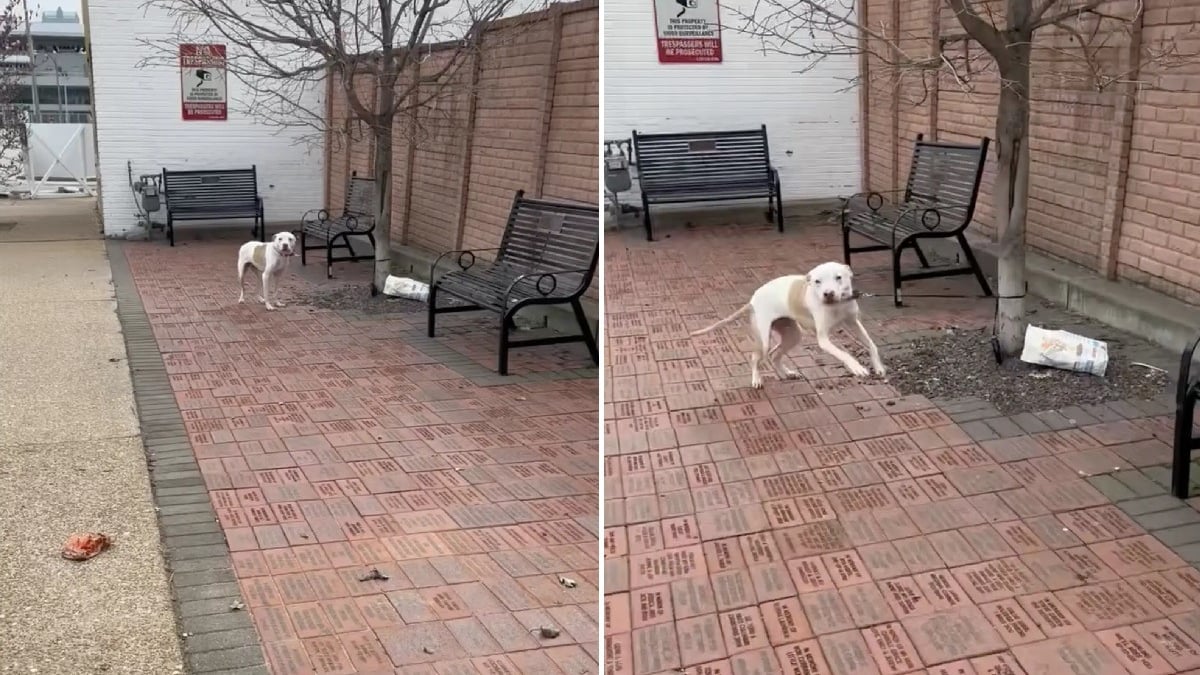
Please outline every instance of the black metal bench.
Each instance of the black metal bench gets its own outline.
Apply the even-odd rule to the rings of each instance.
[[[508,375],[508,349],[513,348],[579,342],[585,343],[593,360],[598,363],[597,345],[580,300],[592,281],[598,263],[599,237],[599,209],[593,206],[525,198],[522,190],[515,197],[499,248],[447,251],[437,258],[431,267],[428,303],[428,336],[435,337],[435,315],[452,312],[486,310],[501,314],[498,373]],[[580,329],[580,335],[551,337],[515,341],[510,339],[514,315],[526,306],[570,304]],[[470,304],[437,307],[437,298],[441,292]],[[438,265],[455,254],[457,268],[437,277]],[[484,252],[496,254],[493,261],[479,260],[476,255]]]
[[[640,134],[635,130],[632,135],[644,212],[644,225],[648,242],[653,240],[650,204],[659,204],[722,201],[768,198],[768,216],[774,218],[779,231],[783,232],[783,217],[780,182],[777,172],[770,164],[766,125],[758,129],[733,131],[699,132],[660,134]]]
[[[332,278],[332,266],[334,262],[355,262],[374,258],[373,250],[370,255],[357,255],[350,241],[350,236],[366,236],[374,250],[375,244],[373,233],[375,228],[374,215],[375,183],[374,179],[358,177],[355,171],[349,179],[341,214],[333,217],[324,209],[312,209],[302,216],[300,232],[301,264],[306,265],[306,250],[326,249],[327,278]],[[335,257],[334,248],[347,250],[350,255]],[[323,241],[318,245],[308,245],[309,237]]]
[[[1196,352],[1200,345],[1200,336],[1191,345],[1182,352],[1176,392],[1176,412],[1174,432],[1171,489],[1174,496],[1180,499],[1187,499],[1189,495],[1190,467],[1193,451],[1200,448],[1200,437],[1195,430],[1195,406],[1200,397],[1200,373],[1193,374],[1193,368]]]
[[[240,219],[254,219],[251,236],[265,242],[265,221],[262,197],[258,195],[256,166],[246,169],[172,171],[166,168],[162,169],[162,185],[166,203],[167,219],[166,228],[171,247],[175,244],[174,221]]]
[[[902,306],[901,285],[903,281],[971,274],[975,275],[985,295],[992,296],[991,288],[964,234],[973,217],[988,151],[989,139],[984,137],[978,146],[924,141],[923,134],[918,134],[906,186],[898,200],[889,201],[881,192],[859,193],[843,200],[841,220],[845,264],[851,264],[851,253],[891,250],[892,260],[894,305]],[[923,240],[956,238],[967,262],[965,266],[932,268],[919,243]],[[901,254],[910,247],[915,253],[923,270],[914,272],[901,272]],[[875,243],[855,247],[850,244],[852,232]]]

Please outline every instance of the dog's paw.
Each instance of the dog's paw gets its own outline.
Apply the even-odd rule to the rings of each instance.
[[[751,387],[755,389],[761,389],[763,386],[763,379],[758,374],[752,375],[751,383]]]
[[[858,377],[865,377],[869,375],[868,369],[859,363],[855,363],[848,367],[852,374]]]
[[[286,303],[275,301],[274,306],[278,308],[282,308],[287,306]]]
[[[802,376],[799,371],[789,368],[784,368],[784,378],[789,380],[794,379],[798,379]]]
[[[265,305],[266,310],[269,311],[274,311],[276,308],[276,306],[269,303]]]
[[[882,363],[878,363],[873,365],[873,369],[875,374],[879,377],[886,377],[887,373],[887,369],[885,367]]]
[[[238,301],[238,304],[244,304],[245,302],[245,301],[244,297],[239,297]]]

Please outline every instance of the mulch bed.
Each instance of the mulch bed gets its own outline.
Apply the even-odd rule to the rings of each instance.
[[[996,364],[990,342],[991,330],[947,330],[940,334],[882,347],[889,383],[905,394],[919,394],[931,399],[947,399],[975,397],[989,401],[1004,415],[1030,411],[1061,409],[1068,406],[1095,404],[1124,399],[1152,399],[1164,392],[1170,381],[1169,375],[1158,370],[1132,365],[1138,360],[1127,345],[1118,340],[1108,339],[1109,361],[1104,377],[1026,364],[1014,356],[1001,365]]]

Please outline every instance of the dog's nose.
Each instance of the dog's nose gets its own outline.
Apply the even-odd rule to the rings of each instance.
[[[824,292],[824,298],[832,300],[835,296],[835,292],[831,290],[827,290],[825,291]]]

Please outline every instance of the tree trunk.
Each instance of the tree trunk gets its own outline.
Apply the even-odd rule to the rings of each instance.
[[[390,258],[391,250],[390,241],[393,185],[391,177],[393,146],[392,120],[388,119],[387,124],[378,125],[373,129],[375,148],[373,172],[376,185],[375,222],[375,245],[372,296],[382,291],[387,277],[390,273]]]
[[[998,302],[997,333],[1002,352],[1006,357],[1018,355],[1023,345],[1025,326],[1025,232],[1028,209],[1030,154],[1028,134],[1030,109],[1030,70],[1029,65],[1030,47],[1026,44],[1010,46],[1011,61],[1001,72],[1001,86],[997,117],[997,171],[994,189],[994,196],[998,245]]]

